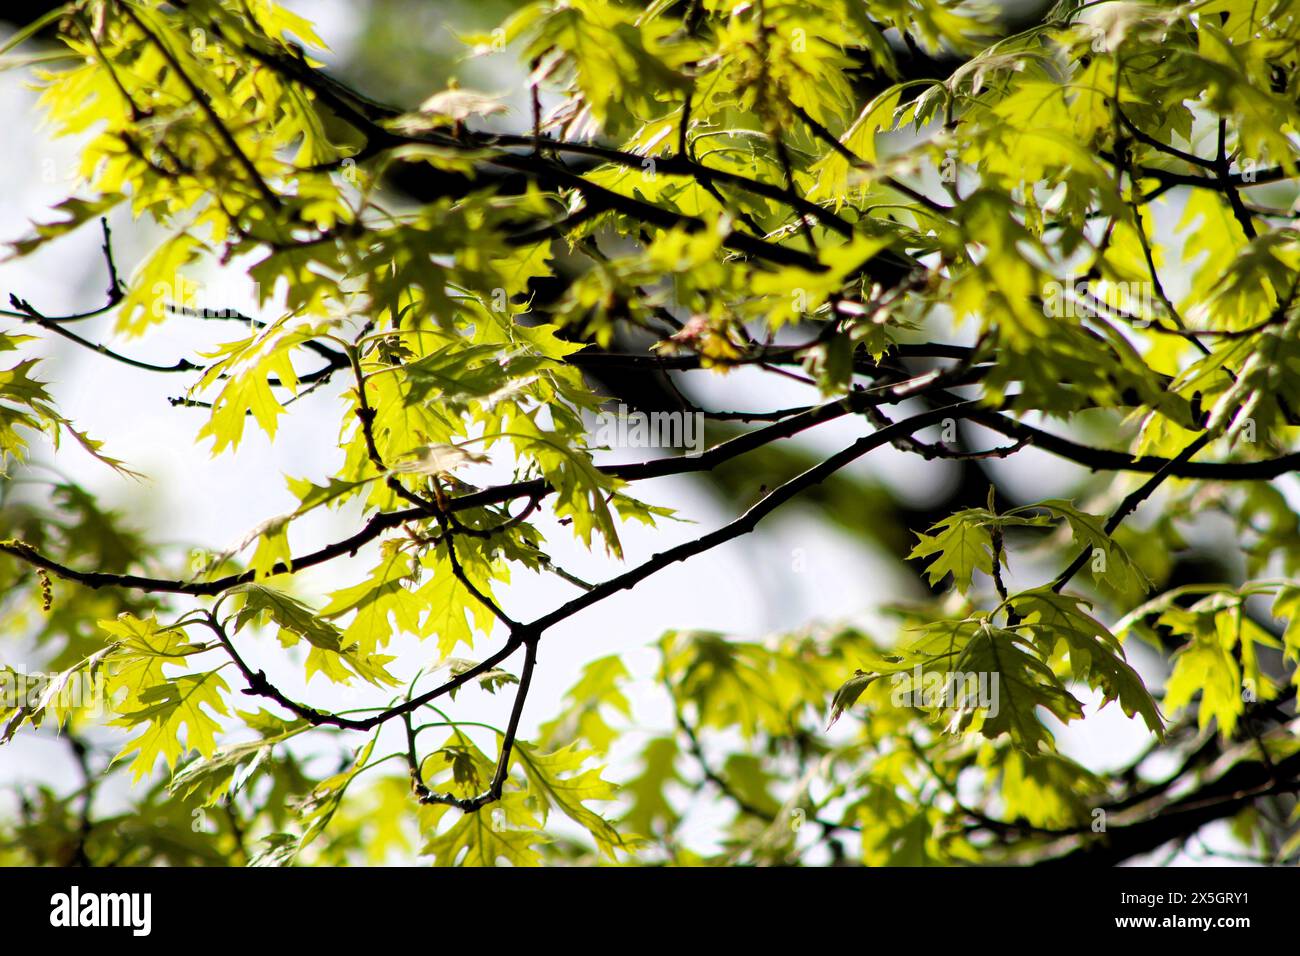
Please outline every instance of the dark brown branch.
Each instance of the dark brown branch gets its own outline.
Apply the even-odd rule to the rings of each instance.
[[[961,418],[978,403],[971,401],[936,408],[916,415],[864,437],[771,492],[738,518],[713,532],[660,553],[650,560],[596,586],[557,609],[535,620],[530,626],[540,632],[548,629],[617,592],[628,589],[671,564],[684,561],[752,531],[762,519],[807,488],[812,487],[863,455],[901,435],[905,435],[948,418]]]
[[[717,787],[720,792],[744,813],[770,823],[777,823],[777,815],[749,801],[731,785],[727,779],[714,770],[707,758],[695,729],[688,723],[672,686],[665,682],[665,686],[673,700],[675,721],[678,729],[686,738],[688,747],[703,777]],[[825,831],[842,830],[860,832],[860,825],[842,823],[813,816],[807,820],[822,827]]]
[[[605,474],[628,482],[710,470],[731,459],[779,439],[788,438],[823,423],[875,404],[888,404],[925,390],[901,386],[873,392],[863,391],[728,440],[695,457],[674,457],[600,468]],[[0,550],[59,576],[93,588],[122,587],[155,592],[210,596],[255,579],[251,570],[207,582],[172,580],[134,575],[76,571],[61,564],[19,540],[0,540]],[[294,560],[291,566],[279,562],[271,571],[275,574],[299,571],[356,551],[388,530],[410,521],[427,520],[433,516],[423,502],[418,508],[375,514],[361,531],[343,540]],[[545,497],[553,491],[543,479],[533,479],[448,498],[442,512],[455,512],[499,504],[524,497]],[[948,384],[941,380],[935,380],[931,385]]]
[[[806,124],[812,132],[853,167],[868,172],[873,171],[876,167],[855,154],[841,143],[837,137],[818,122],[800,106],[792,103],[792,108],[801,121]],[[885,175],[879,179],[892,189],[904,195],[938,215],[947,215],[951,210],[903,182],[891,176]]]
[[[708,167],[691,158],[680,149],[677,154],[653,157],[656,174],[694,178],[702,185],[708,184],[733,186],[762,197],[786,204],[802,215],[813,218],[846,239],[853,235],[853,226],[832,211],[807,200],[775,184],[765,182],[734,172]],[[506,134],[477,134],[474,140],[485,145],[545,147],[556,152],[588,156],[633,169],[641,169],[647,157],[604,146]]]
[[[1165,466],[1155,472],[1152,477],[1128,495],[1110,516],[1104,527],[1106,534],[1112,534],[1125,519],[1169,477],[1178,465],[1185,464],[1214,438],[1210,432],[1205,432],[1190,443],[1173,459]],[[1086,564],[1092,549],[1085,547],[1052,583],[1051,590],[1059,593],[1078,571]]]
[[[224,627],[213,614],[209,613],[198,622],[212,630],[245,679],[248,685],[244,693],[269,699],[316,726],[332,726],[341,729],[368,731],[393,718],[409,714],[498,666],[514,653],[523,642],[523,638],[512,638],[504,647],[475,666],[459,674],[428,692],[366,718],[352,718],[319,710],[291,699],[269,682],[263,670],[253,671],[238,652]]]
[[[977,424],[1013,438],[1026,440],[1032,446],[1095,471],[1122,471],[1142,473],[1156,473],[1170,465],[1169,477],[1231,481],[1268,480],[1300,469],[1300,452],[1294,452],[1268,459],[1238,462],[1191,462],[1150,455],[1134,456],[1128,453],[1084,445],[1048,432],[990,409],[980,409],[967,417]]]
[[[1182,462],[1158,456],[1133,456],[1127,453],[1083,445],[1036,428],[985,407],[973,407],[965,416],[969,420],[1095,471],[1123,471],[1153,474],[1169,466],[1168,477],[1238,481],[1266,480],[1300,469],[1300,452],[1252,462]],[[695,458],[677,457],[600,468],[603,473],[627,482],[709,470],[740,454],[845,414],[841,403],[833,403],[733,438]],[[65,566],[18,540],[0,540],[0,551],[90,588],[121,587],[154,592],[212,595],[254,579],[251,570],[205,583],[134,575],[79,571]],[[355,552],[387,531],[410,521],[428,519],[427,511],[419,508],[375,514],[357,534],[293,560],[293,570],[305,569]],[[451,512],[480,508],[525,497],[550,495],[551,489],[542,479],[533,479],[486,489],[448,499],[446,509]],[[856,411],[868,406],[865,393],[849,401]],[[943,401],[958,401],[957,397],[939,390],[933,395]],[[885,405],[894,397],[886,394],[872,400]],[[272,573],[286,573],[290,567],[278,563]]]
[[[1216,163],[1157,140],[1136,126],[1123,111],[1117,102],[1113,102],[1114,108],[1122,124],[1137,141],[1168,155],[1179,159],[1189,164],[1213,171],[1217,168]]]
[[[1293,754],[1271,768],[1259,762],[1246,762],[1235,764],[1214,781],[1161,808],[1157,813],[1133,823],[1108,828],[1103,839],[1089,840],[1080,846],[1039,862],[1040,867],[1073,865],[1105,866],[1118,864],[1141,854],[1153,851],[1166,843],[1195,833],[1208,824],[1231,816],[1260,799],[1271,795],[1297,792],[1300,788],[1300,754]]]
[[[536,663],[537,642],[535,638],[525,641],[525,658],[506,731],[503,735],[495,771],[488,790],[472,798],[459,798],[449,794],[433,791],[424,783],[416,750],[416,739],[409,712],[402,714],[408,741],[407,757],[414,788],[420,803],[437,803],[453,806],[465,812],[476,812],[485,806],[500,799],[509,773],[510,758],[512,754],[524,705],[526,701]]]
[[[92,310],[60,316],[38,315],[42,322],[51,324],[75,322],[101,315],[111,310],[121,303],[125,294],[114,259],[111,241],[111,234],[107,219],[101,216],[100,222],[103,236],[102,249],[109,277],[109,283],[104,304]],[[31,321],[38,313],[29,303],[12,295],[9,300],[21,311],[11,311],[0,309],[0,315],[25,321]]]
[[[17,314],[22,316],[24,321],[49,331],[90,351],[120,363],[140,370],[164,373],[175,373],[199,370],[203,367],[183,358],[170,365],[160,365],[131,358],[115,351],[100,343],[93,342],[63,327],[60,323],[69,319],[51,319],[41,314],[28,302],[15,295],[10,295],[10,302],[18,312],[4,314]]]
[[[1257,232],[1250,213],[1246,208],[1239,193],[1237,184],[1232,180],[1226,146],[1227,132],[1227,119],[1221,116],[1218,126],[1218,144],[1215,165],[1226,196],[1234,215],[1248,241],[1257,238]]]

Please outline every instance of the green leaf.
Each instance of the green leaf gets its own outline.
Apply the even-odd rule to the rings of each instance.
[[[1016,746],[1033,754],[1051,747],[1052,738],[1035,711],[1040,707],[1063,722],[1083,717],[1083,708],[1041,660],[1024,650],[1015,634],[1004,629],[985,626],[973,637],[957,660],[955,670],[967,674],[996,673],[999,677],[999,706],[996,714],[986,710],[980,713],[980,732],[990,739],[1005,732]],[[954,715],[954,724],[959,729],[970,724],[975,710],[969,705]]]
[[[1201,634],[1175,652],[1173,670],[1166,682],[1164,702],[1171,715],[1184,709],[1199,693],[1200,699],[1197,711],[1198,728],[1204,729],[1213,721],[1217,722],[1219,731],[1225,738],[1231,735],[1244,708],[1240,668],[1218,636]]]
[[[851,707],[870,683],[880,675],[868,674],[859,669],[855,671],[854,675],[837,690],[832,701],[831,711],[827,726],[827,730],[836,723],[845,710]]]
[[[588,831],[594,840],[600,852],[612,860],[617,860],[615,849],[625,849],[624,840],[606,819],[587,806],[588,802],[613,800],[617,794],[616,786],[600,777],[600,769],[580,770],[591,754],[572,745],[545,755],[521,741],[516,741],[513,753],[528,779],[528,798],[537,809],[541,825],[545,825],[550,810],[555,808]]]
[[[13,257],[22,257],[30,254],[51,241],[72,232],[93,219],[101,217],[124,200],[125,196],[110,193],[92,200],[72,196],[54,206],[50,210],[67,214],[63,219],[34,225],[36,235],[9,243]]]
[[[161,627],[154,617],[142,619],[124,611],[116,620],[99,620],[99,627],[116,641],[104,659],[108,682],[108,694],[119,714],[126,708],[143,709],[146,693],[166,680],[164,668],[168,664],[181,665],[190,656],[201,652],[204,648],[191,642],[182,629]]]
[[[393,686],[398,682],[384,667],[393,657],[366,652],[356,643],[345,643],[344,634],[334,625],[297,600],[282,592],[264,585],[248,583],[230,589],[224,593],[241,599],[242,603],[235,616],[236,630],[255,623],[273,623],[279,628],[278,636],[282,646],[291,646],[304,638],[310,645],[306,668],[308,680],[319,671],[336,683],[349,683],[354,675],[377,686]]]
[[[1287,622],[1283,637],[1285,658],[1295,666],[1300,664],[1300,587],[1287,586],[1279,589],[1271,609],[1272,615],[1276,618],[1286,618]],[[1292,671],[1292,681],[1300,687],[1300,666]]]
[[[513,866],[538,866],[543,861],[537,848],[551,841],[537,826],[517,827],[499,824],[492,807],[477,812],[463,813],[449,829],[427,841],[421,853],[432,856],[433,865],[438,867],[463,866],[495,866],[503,860]],[[512,792],[503,795],[498,810],[514,817],[527,816],[524,793]]]
[[[132,275],[128,283],[128,292],[123,300],[116,324],[117,330],[130,335],[140,335],[152,325],[163,322],[167,318],[169,305],[182,304],[191,299],[195,283],[184,275],[184,268],[196,262],[205,248],[203,243],[186,232],[179,232],[163,242],[154,252]]]
[[[1163,734],[1163,722],[1158,709],[1140,677],[1125,660],[1123,650],[1117,638],[1098,621],[1080,608],[1088,606],[1081,598],[1053,592],[1049,587],[1040,587],[1012,596],[1010,604],[1021,618],[1046,657],[1060,644],[1067,648],[1072,676],[1096,689],[1100,689],[1108,702],[1118,700],[1122,709],[1130,717],[1140,715],[1150,730],[1157,734]]]
[[[931,535],[918,533],[918,542],[908,555],[908,559],[935,556],[926,569],[931,584],[936,585],[949,573],[953,574],[954,586],[962,592],[969,590],[974,571],[992,574],[992,544],[989,523],[994,517],[984,509],[970,509],[952,514],[929,529],[939,533]]]
[[[195,759],[176,772],[169,784],[170,791],[186,798],[201,794],[205,808],[214,806],[243,789],[277,745],[309,730],[313,725],[305,720],[284,721],[262,710],[259,714],[237,713],[246,723],[259,726],[260,739],[220,747],[211,756]]]
[[[1040,507],[1064,517],[1070,525],[1075,544],[1095,555],[1098,551],[1105,556],[1104,570],[1094,570],[1094,576],[1121,593],[1146,593],[1152,586],[1150,579],[1141,568],[1136,565],[1124,549],[1120,547],[1105,529],[1105,518],[1077,510],[1070,502],[1060,499],[1050,499],[1029,507]],[[1089,567],[1093,567],[1095,562],[1090,562]]]
[[[229,712],[222,696],[230,688],[216,670],[204,673],[182,675],[143,690],[137,697],[143,708],[124,713],[114,723],[119,726],[134,727],[142,723],[148,726],[124,747],[114,760],[135,752],[130,768],[136,783],[151,774],[159,756],[164,758],[169,768],[174,768],[179,757],[191,749],[208,758],[216,751],[215,735],[222,727],[213,715],[228,716]],[[187,731],[182,744],[182,727]]]
[[[439,656],[450,657],[459,644],[472,648],[475,630],[490,634],[497,622],[491,611],[471,595],[456,575],[450,561],[445,555],[445,546],[440,546],[438,553],[425,559],[433,575],[416,593],[417,600],[428,612],[419,632],[421,636],[436,634]],[[490,566],[462,539],[457,544],[457,557],[466,576],[483,595],[491,596],[491,580],[488,576]]]
[[[548,746],[561,746],[581,741],[598,753],[605,753],[618,734],[605,717],[607,709],[630,718],[632,714],[631,704],[622,689],[632,677],[619,655],[608,655],[585,664],[580,679],[565,694],[567,705],[554,719],[541,724],[538,739]]]
[[[657,834],[675,829],[680,819],[680,814],[670,801],[666,788],[671,784],[686,783],[675,767],[681,750],[673,737],[659,736],[647,742],[641,753],[641,770],[620,789],[631,798],[631,806],[621,819],[633,833],[646,835]]]
[[[987,619],[977,618],[960,621],[942,621],[926,626],[921,636],[905,648],[904,659],[894,666],[903,674],[920,665],[923,679],[919,687],[914,676],[895,684],[892,693],[911,691],[913,707],[919,703],[951,715],[946,728],[950,732],[978,731],[989,740],[1006,733],[1014,745],[1030,754],[1053,751],[1053,738],[1037,714],[1038,707],[1065,723],[1084,716],[1080,703],[1020,634],[991,625]]]
[[[342,632],[341,643],[356,646],[358,655],[366,656],[387,645],[397,629],[421,634],[420,620],[425,605],[414,591],[418,579],[418,566],[414,564],[410,555],[398,549],[395,543],[384,543],[380,562],[372,569],[368,578],[354,586],[333,592],[328,603],[319,611],[319,617],[333,621],[351,612],[356,612]]]
[[[358,748],[348,766],[343,770],[321,781],[301,800],[294,805],[302,828],[291,858],[295,858],[324,832],[337,813],[351,784],[367,768],[377,738],[373,736]]]
[[[281,591],[262,584],[246,583],[231,588],[224,594],[235,597],[240,603],[235,619],[236,630],[254,624],[272,623],[280,627],[280,640],[288,646],[300,639],[305,639],[316,646],[334,649],[340,648],[341,633],[335,626],[324,620],[306,605]]]
[[[516,676],[500,668],[493,668],[475,676],[472,680],[489,693],[494,694],[503,687],[520,682]],[[458,677],[476,667],[480,662],[463,658],[450,658],[440,663],[438,669],[447,668],[451,678]],[[458,687],[449,692],[449,696],[454,702]]]

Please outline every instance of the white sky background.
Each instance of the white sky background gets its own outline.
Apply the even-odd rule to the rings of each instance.
[[[237,452],[214,458],[193,439],[207,412],[170,406],[167,397],[182,395],[195,376],[139,372],[31,328],[41,339],[39,377],[50,382],[60,411],[150,481],[139,483],[121,478],[71,444],[54,456],[36,442],[37,456],[76,478],[158,541],[218,550],[232,546],[257,524],[294,508],[283,474],[323,481],[341,462],[335,436],[346,375],[288,409],[274,444],[251,421]],[[618,651],[640,681],[631,690],[638,726],[657,733],[672,726],[666,699],[652,684],[655,655],[646,648],[668,629],[716,629],[748,640],[817,620],[881,623],[871,610],[882,603],[921,596],[914,580],[891,562],[829,527],[796,502],[762,523],[757,532],[661,572],[634,589],[601,602],[553,630],[544,639],[520,734],[526,739],[558,709],[564,693],[588,661]],[[73,188],[74,143],[52,141],[37,125],[33,96],[20,71],[0,73],[0,112],[7,120],[8,142],[0,161],[0,242],[20,238]],[[574,545],[570,531],[544,519],[539,522],[556,562],[586,580],[598,581],[728,521],[750,502],[726,506],[686,478],[636,484],[632,493],[652,503],[670,505],[696,524],[662,523],[657,531],[624,525],[625,566]],[[81,311],[101,304],[106,283],[98,226],[91,224],[26,260],[0,262],[0,298],[14,291],[48,314]],[[1094,717],[1095,699],[1088,706],[1089,719],[1055,731],[1063,750],[1091,767],[1121,765],[1137,752],[1146,736],[1114,705]],[[271,635],[240,634],[240,649],[290,695],[324,708],[384,703],[371,688],[349,696],[320,675],[304,688],[300,658],[289,660]],[[194,320],[175,320],[164,334],[131,341],[111,334],[113,316],[78,323],[76,331],[133,357],[165,364],[234,330],[222,322],[196,333]],[[799,384],[761,373],[735,373],[724,378],[694,373],[700,397],[728,408],[766,408],[817,400]],[[25,733],[0,751],[0,783],[44,778],[66,787],[77,779],[65,747]],[[873,471],[911,502],[922,502],[941,492],[948,468],[884,448],[851,467]],[[995,465],[1028,495],[1044,497],[1067,492],[1081,471],[1031,449]],[[579,593],[560,579],[516,570],[513,585],[499,590],[498,599],[514,618],[528,620]],[[294,576],[294,592],[311,600],[361,579],[374,562],[371,547],[352,559],[342,559]],[[297,555],[346,536],[360,527],[358,510],[319,511],[294,524],[290,540]],[[156,227],[123,213],[112,218],[116,259],[125,277],[162,236]],[[312,18],[340,58],[356,25],[346,3],[289,3]],[[511,697],[467,690],[448,708],[455,718],[504,724]],[[861,434],[862,423],[845,419],[798,440],[815,449],[837,450]],[[710,790],[691,802],[701,812],[688,835],[705,836],[730,810]],[[208,279],[223,291],[221,299],[200,304],[254,309],[238,273]],[[434,646],[398,639],[401,656],[392,669],[400,676],[433,659]],[[462,477],[479,485],[509,479],[508,469],[493,465],[467,470]],[[623,747],[613,757],[607,777],[626,780],[636,770]],[[0,658],[21,668],[38,668],[43,661],[7,646]],[[456,654],[481,658],[501,644],[499,635]],[[1035,580],[1042,570],[1021,562],[1022,583]],[[792,570],[795,548],[803,552],[804,571]],[[631,460],[638,452],[621,451],[603,460]],[[243,682],[228,668],[227,679],[237,692]],[[254,702],[237,694],[233,703],[246,709]],[[431,746],[441,739],[432,731],[421,741]]]

